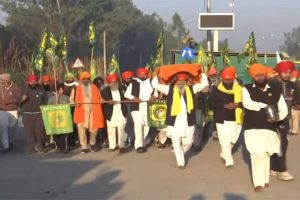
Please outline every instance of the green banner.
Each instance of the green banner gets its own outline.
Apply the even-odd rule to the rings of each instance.
[[[40,106],[42,113],[43,120],[47,135],[54,135],[72,133],[73,131],[73,124],[72,120],[71,109],[69,104],[56,104],[58,105],[54,105]]]
[[[152,102],[149,102],[148,105],[148,122],[150,127],[156,127],[162,129],[162,128],[166,128],[166,123],[165,125],[167,110],[167,101],[165,100],[156,100]]]

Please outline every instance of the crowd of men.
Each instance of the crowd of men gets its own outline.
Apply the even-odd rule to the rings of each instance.
[[[77,80],[74,74],[69,72],[65,74],[63,83],[53,83],[53,79],[48,75],[44,75],[40,82],[37,75],[28,75],[26,82],[26,87],[21,91],[17,85],[11,79],[11,75],[7,73],[0,74],[1,87],[0,96],[0,137],[2,153],[6,153],[13,149],[15,133],[18,122],[18,116],[21,115],[26,137],[26,150],[28,154],[34,154],[38,152],[47,152],[51,149],[65,153],[80,146],[82,153],[96,152],[103,147],[108,147],[109,151],[113,152],[117,150],[121,153],[127,152],[132,147],[139,153],[145,153],[150,144],[157,142],[160,149],[170,144],[175,154],[178,168],[183,170],[186,166],[186,153],[192,148],[197,151],[201,149],[203,138],[208,137],[208,132],[215,133],[214,137],[218,138],[221,148],[220,158],[227,169],[232,169],[234,165],[232,150],[243,132],[246,147],[250,154],[253,183],[255,192],[261,192],[264,188],[269,186],[269,176],[273,175],[284,181],[292,180],[293,176],[287,171],[286,160],[288,141],[288,135],[297,135],[299,126],[300,102],[300,87],[298,82],[299,74],[295,69],[294,63],[290,61],[282,61],[274,68],[258,64],[251,65],[248,70],[253,83],[245,85],[238,79],[236,67],[226,67],[219,74],[216,68],[212,68],[206,73],[201,73],[199,79],[186,72],[176,73],[167,84],[157,75],[151,76],[146,68],[139,68],[136,72],[136,77],[132,71],[126,71],[120,76],[116,74],[109,75],[104,78],[98,77],[92,81],[89,72],[81,72]],[[46,135],[41,113],[40,106],[50,104],[71,104],[74,124],[74,132],[50,137]],[[166,119],[166,129],[157,129],[149,126],[148,119],[148,102],[161,98],[166,99],[167,104]]]

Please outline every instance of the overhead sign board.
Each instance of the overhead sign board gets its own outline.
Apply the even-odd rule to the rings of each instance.
[[[235,18],[235,17],[234,13],[201,13],[200,12],[198,21],[199,29],[200,30],[234,30]]]

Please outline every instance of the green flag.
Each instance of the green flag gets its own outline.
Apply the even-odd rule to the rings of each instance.
[[[34,57],[32,65],[33,65],[33,68],[39,71],[42,71],[44,67],[45,61],[45,55],[43,51],[39,50]]]
[[[49,34],[47,30],[45,30],[42,36],[42,37],[39,48],[40,51],[45,51],[48,47],[49,43],[48,38],[49,40]]]
[[[198,47],[198,51],[197,62],[196,60],[197,64],[199,64],[203,66],[203,68],[205,68],[206,70],[208,62],[208,58],[206,52],[204,48],[200,43]]]
[[[92,47],[95,43],[95,24],[92,20],[92,22],[90,22],[89,27],[89,42]]]
[[[161,129],[166,127],[165,120],[166,120],[167,108],[167,101],[165,100],[154,100],[156,101],[149,102],[148,105],[148,120],[149,126],[154,127],[160,128]]]
[[[67,49],[67,38],[65,34],[61,35],[61,36],[59,40],[59,48],[58,46],[59,50],[59,57],[65,60],[67,57],[67,52],[68,54]]]
[[[256,46],[254,32],[251,32],[251,33],[248,40],[245,45],[243,49],[241,54],[239,55],[242,56],[244,59],[247,55],[248,57],[248,59],[246,67],[248,67],[253,64],[257,63],[257,61]]]
[[[108,67],[107,73],[108,75],[115,74],[120,74],[120,70],[118,61],[116,57],[115,58],[115,54],[113,54],[111,61]]]
[[[156,46],[157,51],[156,56],[154,60],[154,67],[153,69],[154,71],[156,67],[159,66],[163,65],[163,59],[164,43],[164,34],[163,29],[160,33],[159,37],[157,41],[157,48]]]
[[[42,114],[43,121],[45,126],[47,136],[48,135],[54,135],[72,133],[73,131],[73,124],[72,120],[71,109],[69,104],[59,104],[57,105],[52,105],[40,106]]]
[[[46,54],[53,57],[58,56],[58,49],[59,43],[56,37],[51,33],[49,35],[49,48],[47,48],[46,53]]]
[[[97,76],[96,63],[95,59],[92,59],[90,67],[90,73],[92,82]]]
[[[229,54],[229,49],[228,44],[226,44],[222,52],[223,62],[224,67],[230,66],[231,64],[231,60]]]

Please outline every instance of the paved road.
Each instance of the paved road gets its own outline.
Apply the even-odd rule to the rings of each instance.
[[[131,152],[120,155],[116,152],[110,153],[105,149],[98,152],[84,155],[74,152],[65,155],[52,153],[27,156],[20,147],[15,151],[4,155],[0,154],[0,199],[118,199],[161,199],[220,200],[300,200],[300,156],[300,136],[293,136],[290,141],[288,157],[290,171],[297,179],[291,182],[284,182],[271,178],[270,187],[262,193],[257,194],[253,192],[249,170],[249,158],[242,144],[234,154],[235,162],[234,170],[226,170],[218,157],[220,147],[217,141],[209,140],[202,152],[190,158],[186,170],[176,169],[175,158],[169,148],[161,151],[152,146],[146,154],[138,154]]]

